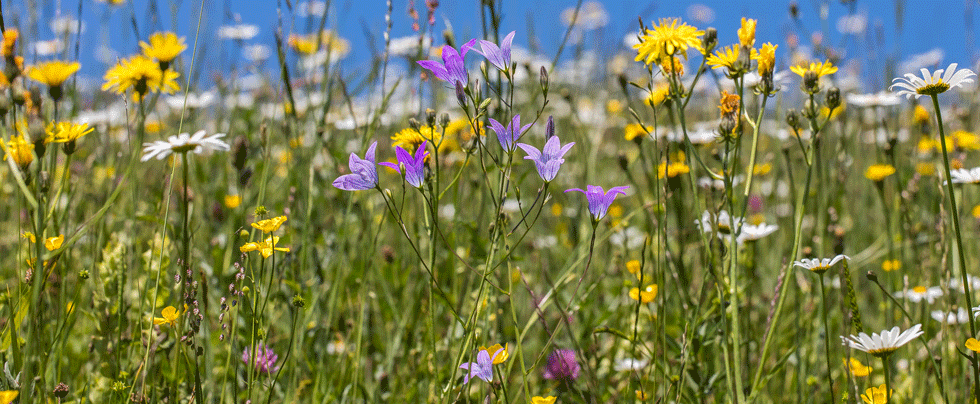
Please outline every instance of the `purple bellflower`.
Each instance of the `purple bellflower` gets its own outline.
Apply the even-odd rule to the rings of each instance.
[[[490,117],[489,120],[491,128],[495,133],[503,149],[509,152],[515,151],[515,142],[520,138],[522,134],[530,128],[533,125],[530,123],[522,127],[520,124],[520,114],[513,116],[511,123],[508,124],[506,128],[499,122]]]
[[[545,379],[567,382],[573,381],[579,377],[580,370],[580,366],[577,362],[575,352],[569,349],[557,349],[548,356],[548,363],[545,369],[544,374]]]
[[[516,145],[529,154],[523,158],[533,161],[541,178],[546,182],[552,181],[559,171],[561,164],[565,161],[563,157],[575,143],[572,142],[562,146],[557,135],[550,137],[541,151],[533,146],[522,143]]]
[[[625,190],[629,188],[628,186],[619,186],[613,187],[606,191],[600,186],[588,185],[586,190],[575,188],[566,190],[565,193],[572,191],[577,191],[585,194],[589,205],[589,210],[595,221],[602,219],[606,214],[608,209],[618,194],[625,195]]]
[[[498,69],[506,72],[511,66],[511,45],[516,31],[512,31],[504,38],[499,47],[498,45],[486,40],[479,40],[482,51],[474,49],[474,51],[481,54],[494,66]]]
[[[366,152],[364,159],[359,158],[355,153],[351,153],[349,159],[349,166],[351,173],[340,176],[333,182],[333,186],[342,190],[352,191],[361,190],[367,190],[376,187],[378,183],[378,176],[376,167],[375,150],[378,142],[373,142]]]
[[[429,70],[438,78],[449,83],[450,87],[455,87],[456,83],[460,83],[462,87],[466,87],[468,83],[468,74],[465,68],[464,58],[466,54],[475,44],[477,40],[472,39],[461,46],[459,51],[448,45],[444,45],[442,49],[442,63],[431,60],[422,60],[416,62],[422,67]]]
[[[404,165],[405,169],[405,180],[415,188],[421,188],[424,181],[424,160],[430,154],[425,150],[427,141],[423,141],[416,151],[414,156],[400,146],[396,146],[396,156],[398,163]],[[391,168],[400,173],[399,165],[395,163],[386,162],[382,162],[378,164]]]
[[[464,375],[464,384],[466,384],[473,378],[479,378],[487,382],[491,382],[493,374],[492,369],[494,359],[505,350],[501,348],[494,353],[492,357],[488,354],[486,350],[480,350],[477,355],[477,361],[465,363],[459,366],[463,369],[469,370],[469,373]]]
[[[264,373],[268,373],[277,371],[280,368],[275,364],[278,358],[274,351],[262,342],[260,342],[256,347],[256,355],[254,359],[254,365],[257,372]],[[242,357],[242,361],[247,365],[252,364],[253,359],[249,351],[249,347],[245,347]]]

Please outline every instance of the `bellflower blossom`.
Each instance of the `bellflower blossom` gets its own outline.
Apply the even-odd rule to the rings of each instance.
[[[489,120],[491,128],[495,133],[503,149],[509,152],[515,151],[515,143],[521,136],[525,132],[532,126],[532,123],[522,126],[520,124],[520,114],[513,116],[511,123],[508,124],[506,128],[499,122],[490,117]]]
[[[473,50],[482,55],[493,65],[498,69],[505,72],[511,67],[511,47],[516,31],[512,31],[504,38],[499,47],[498,45],[486,40],[480,40],[481,50]]]
[[[399,164],[403,164],[405,168],[405,178],[408,183],[417,188],[421,188],[424,181],[424,160],[430,153],[425,150],[427,141],[423,141],[417,149],[414,156],[400,146],[396,146],[396,157]],[[398,164],[387,162],[382,162],[378,164],[394,169],[397,172],[401,173]]]
[[[572,191],[577,191],[585,194],[589,205],[589,210],[593,217],[594,221],[602,219],[606,214],[609,207],[614,200],[617,194],[621,194],[625,195],[625,190],[629,188],[628,186],[619,186],[613,187],[606,191],[600,186],[588,185],[586,190],[574,188],[566,190],[565,193]]]
[[[555,177],[561,165],[565,161],[563,157],[575,143],[571,142],[563,146],[561,144],[558,136],[551,136],[541,151],[533,146],[522,143],[516,144],[529,155],[523,158],[533,161],[541,178],[546,182],[552,181]]]
[[[422,60],[416,62],[422,67],[429,70],[438,78],[449,83],[451,87],[455,87],[456,83],[460,83],[462,87],[466,87],[468,83],[468,74],[465,68],[464,58],[466,54],[476,43],[477,39],[472,39],[460,47],[459,51],[448,45],[444,45],[442,49],[442,63],[431,60]]]
[[[351,191],[372,189],[378,185],[378,177],[376,165],[375,153],[377,142],[373,142],[366,151],[364,159],[359,158],[355,153],[351,153],[349,159],[349,166],[351,173],[340,176],[333,182],[333,186],[342,190]]]
[[[466,384],[473,378],[479,378],[487,382],[491,382],[493,374],[492,368],[494,359],[504,351],[504,349],[500,348],[492,356],[485,350],[480,350],[477,355],[477,361],[465,363],[459,366],[463,369],[469,370],[469,373],[464,375],[464,384]]]

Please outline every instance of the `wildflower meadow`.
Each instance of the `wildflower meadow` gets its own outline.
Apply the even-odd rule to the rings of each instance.
[[[980,123],[977,60],[945,57],[943,52],[880,55],[875,29],[901,32],[907,25],[858,13],[863,0],[813,1],[820,13],[803,19],[810,7],[786,1],[754,15],[717,14],[730,29],[713,29],[714,10],[698,3],[684,15],[662,14],[653,6],[639,16],[609,12],[607,2],[569,1],[547,11],[555,46],[542,46],[537,28],[501,0],[462,2],[472,17],[454,20],[437,0],[210,2],[149,0],[18,1],[0,3],[0,144],[2,148],[0,224],[0,403],[868,403],[976,403],[980,390],[980,252]],[[273,10],[269,26],[243,23],[235,10],[263,6]],[[385,23],[338,24],[350,7],[373,10]],[[633,21],[628,32],[610,41],[605,27],[615,20]],[[780,40],[756,39],[780,14]],[[82,38],[87,29],[99,31],[101,45]]]

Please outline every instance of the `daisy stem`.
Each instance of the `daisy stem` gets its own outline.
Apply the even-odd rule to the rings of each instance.
[[[949,214],[952,220],[961,276],[964,289],[964,295],[967,307],[974,307],[972,303],[972,294],[968,277],[966,272],[965,257],[960,226],[951,173],[941,112],[938,100],[938,95],[935,94],[931,95],[936,116],[938,128],[940,135],[940,143],[943,156],[943,167],[946,181],[945,182],[950,203],[950,209]],[[973,360],[970,365],[973,371],[974,391],[974,402],[977,402],[977,395],[980,394],[980,372],[977,368],[977,364],[980,359],[977,352],[973,352]],[[977,335],[976,322],[974,316],[969,316],[970,331],[972,336]]]
[[[830,398],[829,402],[834,403],[834,392],[833,369],[830,351],[830,330],[827,312],[827,301],[825,287],[825,283],[823,274],[818,274],[821,296],[822,305],[821,309],[824,326],[824,341],[825,355],[827,367],[827,375],[830,386],[829,394]]]
[[[885,396],[886,398],[885,403],[891,402],[891,370],[889,360],[889,355],[885,355],[887,356],[882,357],[882,365],[884,370],[885,376]]]

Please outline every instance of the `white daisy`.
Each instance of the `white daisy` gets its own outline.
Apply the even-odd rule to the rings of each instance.
[[[778,230],[778,226],[764,223],[760,223],[759,225],[743,225],[741,232],[738,236],[737,240],[740,244],[746,241],[755,241],[773,233]]]
[[[896,292],[895,297],[899,298],[903,297],[912,302],[916,303],[925,300],[930,304],[943,295],[942,287],[933,287],[927,288],[923,286],[916,286],[909,290]]]
[[[623,358],[616,360],[613,367],[615,371],[619,372],[624,371],[630,371],[634,370],[638,371],[642,369],[648,365],[648,360],[644,359]]]
[[[928,70],[924,68],[919,71],[922,73],[922,78],[917,77],[913,74],[909,73],[905,74],[903,78],[897,78],[893,79],[893,85],[888,88],[892,90],[897,87],[901,90],[896,91],[897,95],[901,96],[903,95],[910,99],[914,96],[917,98],[922,95],[936,95],[944,92],[954,87],[959,87],[964,84],[973,82],[972,77],[977,75],[969,69],[956,69],[957,63],[952,63],[945,69],[938,69],[934,73],[930,74]]]
[[[931,313],[931,317],[937,321],[951,325],[964,324],[969,321],[969,313],[962,307],[955,312],[946,312],[941,310],[933,311]]]
[[[726,210],[722,210],[716,215],[708,211],[703,212],[701,220],[695,221],[696,224],[705,232],[710,232],[716,229],[720,237],[731,232],[739,227],[743,221],[742,218],[732,218]]]
[[[895,327],[890,330],[883,330],[880,335],[875,332],[870,336],[863,332],[856,336],[852,335],[848,337],[841,336],[842,343],[850,347],[873,355],[880,358],[886,357],[899,348],[923,334],[921,330],[921,324],[916,324],[910,329],[900,332],[899,327]]]
[[[241,40],[248,40],[254,38],[259,32],[259,26],[248,24],[238,24],[236,25],[223,25],[218,28],[217,32],[217,36],[222,39]]]
[[[798,266],[820,274],[821,274],[831,268],[830,267],[844,259],[851,259],[845,255],[838,255],[833,258],[816,259],[818,258],[808,259],[803,259],[798,261],[794,261],[794,266]]]
[[[886,91],[880,91],[882,92],[863,94],[849,94],[845,97],[848,104],[858,107],[894,106],[900,104],[900,96]]]
[[[951,170],[950,175],[954,184],[980,184],[980,166],[972,169],[961,169],[963,168]]]
[[[226,151],[230,149],[230,145],[219,139],[225,136],[224,132],[212,135],[206,135],[206,131],[201,130],[191,135],[187,133],[182,133],[176,136],[171,136],[165,141],[157,141],[150,143],[144,143],[144,155],[141,159],[142,163],[154,157],[159,160],[164,158],[173,153],[181,153],[190,151],[196,154],[213,150]]]
[[[966,291],[965,290],[962,284],[961,279],[959,277],[950,279],[948,285],[950,289],[957,290],[962,293]],[[970,284],[971,290],[975,290],[980,289],[980,278],[968,274],[967,277],[968,281]]]

